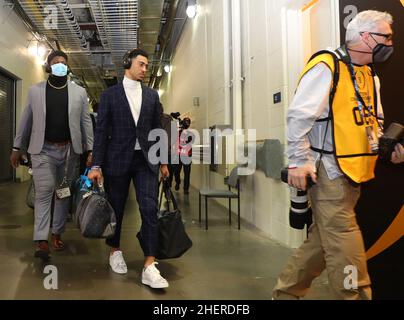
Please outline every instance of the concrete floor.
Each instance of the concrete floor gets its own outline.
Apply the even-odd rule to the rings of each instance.
[[[271,298],[271,292],[280,271],[293,251],[275,242],[242,221],[241,230],[237,230],[236,218],[232,227],[228,226],[227,209],[210,200],[209,210],[210,214],[208,231],[198,225],[198,190],[192,189],[189,196],[185,196],[180,192],[176,193],[181,211],[186,222],[187,232],[195,244],[182,258],[160,261],[159,268],[171,286],[166,290],[154,290],[140,283],[140,275],[143,262],[141,250],[135,235],[139,229],[140,219],[133,189],[127,204],[122,235],[122,248],[129,270],[126,275],[119,275],[112,272],[108,264],[108,250],[103,240],[92,240],[83,238],[72,222],[68,222],[64,238],[68,248],[62,252],[52,252],[52,258],[47,264],[56,266],[58,271],[58,290],[45,290],[43,283],[46,276],[43,272],[46,265],[33,257],[34,249],[32,240],[33,220],[33,211],[25,205],[25,197],[28,183],[8,183],[0,185],[0,299],[135,299],[204,300],[208,299],[249,300],[267,300]],[[313,285],[307,299],[331,299],[327,285],[327,280],[324,273]]]

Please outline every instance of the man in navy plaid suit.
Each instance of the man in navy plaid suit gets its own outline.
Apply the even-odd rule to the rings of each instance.
[[[89,174],[90,179],[100,184],[105,176],[105,185],[109,200],[115,211],[117,222],[115,236],[105,241],[111,247],[109,261],[111,267],[114,272],[121,274],[127,273],[127,267],[120,249],[120,238],[122,221],[130,184],[133,180],[142,221],[141,229],[138,235],[145,258],[142,274],[142,283],[155,288],[168,288],[168,283],[160,274],[156,266],[155,258],[158,238],[157,217],[157,205],[159,164],[155,165],[150,162],[148,155],[149,150],[153,143],[147,139],[151,130],[161,128],[160,118],[161,114],[160,102],[157,92],[145,86],[141,83],[146,73],[148,65],[148,54],[140,49],[133,49],[126,53],[123,60],[125,71],[123,82],[109,88],[102,93],[99,106],[93,151],[93,167]],[[161,165],[160,168],[163,179],[169,176],[167,165]]]

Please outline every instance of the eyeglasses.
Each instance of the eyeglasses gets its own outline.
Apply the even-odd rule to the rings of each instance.
[[[391,33],[386,34],[373,32],[368,32],[369,34],[374,35],[381,36],[385,38],[387,42],[388,41],[391,41],[393,38],[393,34]],[[360,32],[361,36],[364,32]]]

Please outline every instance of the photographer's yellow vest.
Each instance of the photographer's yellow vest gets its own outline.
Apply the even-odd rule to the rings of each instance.
[[[376,136],[378,131],[377,112],[377,101],[374,78],[371,69],[367,66],[354,66],[356,80],[359,87],[360,94],[369,108],[363,108],[364,120],[361,116],[356,95],[355,90],[348,66],[342,60],[338,60],[339,66],[339,80],[337,84],[334,99],[330,103],[330,119],[333,130],[334,155],[341,170],[344,174],[356,183],[364,182],[374,178],[374,173],[377,157],[377,153],[372,152],[367,136],[366,131],[366,126],[372,126]],[[319,63],[324,63],[329,67],[333,74],[335,70],[333,56],[327,52],[314,57],[307,65],[304,70],[302,77],[311,69]]]

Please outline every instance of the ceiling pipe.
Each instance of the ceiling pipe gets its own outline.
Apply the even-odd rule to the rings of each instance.
[[[164,58],[164,54],[171,37],[173,27],[178,8],[179,0],[171,1],[170,6],[168,10],[168,16],[165,24],[161,28],[161,35],[159,35],[159,45],[155,47],[157,48],[154,59],[155,60],[159,61],[159,64],[154,65],[151,73],[149,82],[149,86],[153,88],[157,88],[158,84],[158,74],[161,67],[162,62]]]
[[[77,22],[76,18],[73,13],[67,1],[68,0],[59,0],[59,2],[70,25],[78,39],[80,43],[80,47],[84,49],[84,50],[88,50],[89,46],[84,36],[81,31],[79,24]]]

